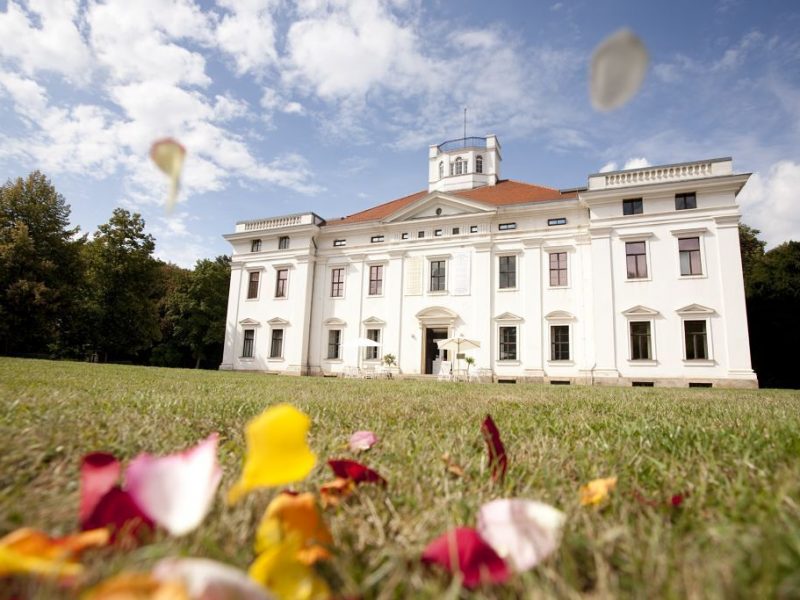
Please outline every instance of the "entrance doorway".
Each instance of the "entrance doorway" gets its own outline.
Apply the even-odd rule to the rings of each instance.
[[[444,361],[448,360],[448,351],[439,349],[436,341],[448,338],[448,328],[425,328],[425,345],[424,349],[425,363],[425,374],[434,374],[434,362],[439,361]]]

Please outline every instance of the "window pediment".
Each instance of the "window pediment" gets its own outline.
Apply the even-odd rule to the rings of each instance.
[[[571,313],[567,311],[559,310],[549,312],[544,318],[547,320],[575,320],[575,316]]]
[[[324,326],[332,327],[337,326],[342,327],[346,326],[346,322],[344,320],[334,317],[327,319],[323,322]]]
[[[717,313],[714,309],[697,304],[691,304],[676,310],[676,313],[680,315],[712,315]]]
[[[640,305],[636,305],[622,312],[623,315],[627,317],[652,317],[660,315],[659,311]]]
[[[370,316],[362,322],[364,325],[373,326],[385,326],[386,322],[383,320],[374,316]]]
[[[279,317],[276,317],[270,320],[266,323],[272,327],[277,327],[288,326],[290,323],[286,320]]]
[[[523,318],[513,313],[509,312],[505,312],[495,317],[494,321],[505,323],[522,322]]]
[[[239,321],[239,325],[243,327],[260,327],[261,323],[258,321],[250,318],[246,318],[244,319]]]

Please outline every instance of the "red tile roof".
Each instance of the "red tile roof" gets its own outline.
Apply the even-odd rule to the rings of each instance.
[[[510,180],[500,180],[496,185],[464,190],[449,191],[443,193],[495,206],[500,206],[576,198],[576,191],[561,192],[557,189]],[[339,219],[327,219],[327,225],[347,224],[381,220],[424,197],[430,194],[426,189],[412,194]]]

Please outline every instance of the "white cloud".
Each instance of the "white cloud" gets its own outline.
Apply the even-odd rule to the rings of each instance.
[[[630,158],[624,163],[623,169],[635,169],[644,168],[650,166],[650,162],[646,158],[642,157],[636,158]]]
[[[618,164],[614,161],[610,161],[603,165],[599,170],[600,174],[601,173],[616,171],[618,168]]]
[[[256,74],[277,61],[277,52],[275,46],[275,27],[271,11],[276,3],[271,0],[252,0],[248,2],[222,0],[218,3],[229,10],[222,18],[214,32],[218,46],[234,60],[237,74],[242,75],[251,72]]]
[[[85,82],[89,79],[90,63],[90,54],[76,24],[78,4],[76,0],[67,0],[52,2],[41,0],[29,0],[27,12],[20,4],[10,0],[5,13],[0,13],[0,57],[18,64],[24,74],[32,75],[40,71],[51,71],[59,73],[74,82]],[[37,20],[40,26],[36,27]]]
[[[743,222],[762,231],[761,237],[767,241],[769,246],[774,246],[789,240],[800,241],[800,212],[798,208],[798,190],[800,190],[800,163],[788,160],[783,160],[771,166],[766,174],[754,173],[738,197],[743,213]]]

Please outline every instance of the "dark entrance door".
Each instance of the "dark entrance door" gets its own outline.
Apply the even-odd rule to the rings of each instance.
[[[439,349],[436,343],[436,340],[447,339],[449,331],[445,328],[426,328],[425,333],[425,374],[433,374],[433,363],[438,357],[442,360],[447,360],[448,351]]]

